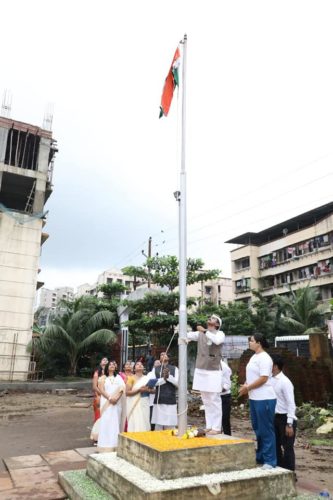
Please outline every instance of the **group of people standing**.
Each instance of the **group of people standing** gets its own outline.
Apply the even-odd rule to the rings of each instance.
[[[94,408],[95,422],[91,436],[102,450],[114,449],[117,445],[119,431],[140,432],[173,428],[177,426],[177,413],[176,392],[178,385],[178,369],[169,363],[168,354],[163,352],[148,373],[144,375],[144,364],[140,361],[136,362],[133,370],[131,361],[125,364],[122,372],[118,373],[116,363],[103,358],[98,369],[94,374],[93,385],[95,393]],[[266,469],[273,468],[277,465],[295,471],[294,443],[296,430],[296,409],[292,382],[282,373],[283,363],[282,357],[276,355],[270,356],[265,350],[268,345],[264,335],[257,333],[249,338],[249,347],[254,353],[246,367],[246,383],[240,387],[239,396],[249,396],[251,421],[257,439],[256,461]],[[221,319],[214,314],[207,320],[207,328],[198,325],[197,331],[187,333],[187,342],[194,341],[198,343],[197,356],[192,389],[200,391],[205,410],[206,435],[231,434],[230,420],[231,402],[231,369],[222,359],[222,345],[226,337],[221,330]]]
[[[93,406],[94,410],[94,424],[91,434],[91,438],[99,448],[105,451],[114,449],[117,445],[119,432],[142,432],[152,430],[161,430],[174,428],[177,424],[176,390],[178,386],[178,369],[170,364],[168,354],[164,352],[160,356],[160,360],[156,360],[152,369],[148,374],[144,374],[145,369],[141,361],[137,361],[132,368],[132,362],[125,363],[123,371],[118,373],[116,363],[105,358],[101,360],[100,364],[93,377],[93,387],[95,394]]]

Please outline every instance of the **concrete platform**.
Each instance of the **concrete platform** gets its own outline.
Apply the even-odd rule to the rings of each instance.
[[[159,479],[176,479],[180,477],[201,475],[203,471],[207,474],[218,472],[241,470],[255,467],[255,446],[253,441],[224,435],[218,435],[187,440],[183,440],[171,435],[166,431],[156,431],[141,433],[124,433],[119,436],[117,456],[147,472]]]
[[[160,479],[117,456],[116,452],[92,455],[88,458],[87,467],[87,475],[95,481],[110,494],[119,500],[131,498],[146,498],[150,500],[165,500],[169,499],[178,500],[211,499],[213,495],[218,499],[228,500],[233,499],[251,500],[255,499],[266,500],[285,500],[296,496],[296,492],[293,473],[280,468],[267,471],[260,468],[253,468],[230,472],[224,472],[191,476],[186,476],[176,479]],[[67,494],[70,495],[70,491],[66,488],[66,484],[61,483]],[[178,467],[177,462],[174,462],[174,468]]]

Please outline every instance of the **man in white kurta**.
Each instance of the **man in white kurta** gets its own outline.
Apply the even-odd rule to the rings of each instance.
[[[222,390],[221,375],[221,366],[220,364],[222,359],[221,346],[225,339],[225,334],[220,330],[221,324],[221,320],[218,316],[214,315],[207,320],[207,330],[199,325],[196,332],[189,332],[187,335],[188,341],[198,341],[198,347],[195,371],[194,370],[193,389],[200,391],[205,410],[206,428],[206,434],[212,435],[221,433],[222,417],[222,411],[220,395]]]
[[[173,429],[177,424],[177,415],[176,392],[178,385],[178,368],[169,364],[169,357],[164,351],[160,356],[161,367],[154,367],[151,373],[153,377],[158,378],[155,388],[155,395],[151,423],[155,425],[155,430]]]

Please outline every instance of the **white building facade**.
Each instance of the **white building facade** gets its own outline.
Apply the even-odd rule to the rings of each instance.
[[[27,351],[27,346],[32,337],[33,316],[36,292],[43,284],[38,281],[39,263],[41,246],[48,236],[42,231],[45,223],[44,205],[52,191],[53,156],[57,150],[51,132],[32,125],[0,117],[0,380],[26,380],[29,370],[30,355]]]

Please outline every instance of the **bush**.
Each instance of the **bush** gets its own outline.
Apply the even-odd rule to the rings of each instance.
[[[331,406],[325,409],[317,407],[312,403],[303,403],[297,410],[296,414],[299,420],[298,425],[299,429],[303,430],[308,429],[316,429],[326,422],[328,416],[333,416],[333,410]]]
[[[239,387],[240,389],[239,379],[237,374],[233,374],[231,377],[231,383],[232,381],[231,388],[231,392],[232,400],[237,401],[239,397]]]

